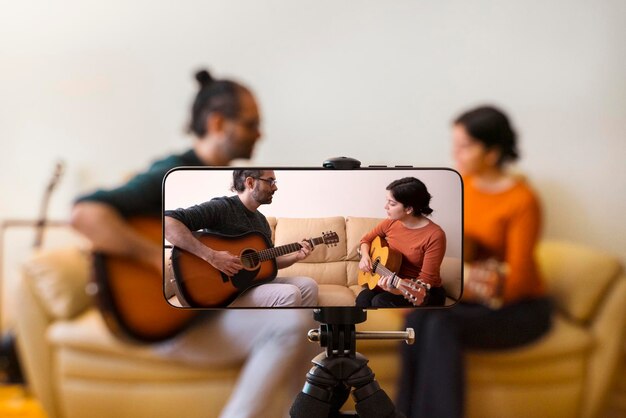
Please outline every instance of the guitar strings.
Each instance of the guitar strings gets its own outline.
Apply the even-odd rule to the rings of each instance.
[[[265,249],[251,253],[243,254],[240,258],[249,261],[258,258],[259,261],[265,261],[283,255],[298,251],[302,248],[301,244],[297,243],[291,243],[293,244],[282,245],[284,246],[274,247]],[[324,239],[320,237],[307,240],[314,246],[324,242]]]

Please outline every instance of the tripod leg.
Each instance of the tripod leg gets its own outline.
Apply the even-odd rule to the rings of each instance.
[[[375,379],[374,374],[370,368],[366,366],[349,379],[347,383],[352,385],[355,389],[352,394],[355,404],[355,408],[360,418],[405,418],[403,414],[397,412],[394,404]]]
[[[337,418],[347,416],[340,413],[340,409],[348,398],[351,388],[345,385],[342,380],[333,375],[330,370],[325,368],[326,363],[335,363],[344,361],[339,359],[327,359],[325,353],[322,353],[313,360],[314,366],[307,374],[306,382],[302,391],[296,398],[290,410],[290,418]]]
[[[327,402],[318,399],[303,392],[300,392],[296,397],[289,411],[291,418],[328,418],[331,410],[331,405]]]
[[[355,407],[357,412],[361,418],[406,418],[403,414],[397,412],[393,403],[386,393],[379,386],[378,389],[365,399],[357,400],[357,395],[353,393],[356,403]]]

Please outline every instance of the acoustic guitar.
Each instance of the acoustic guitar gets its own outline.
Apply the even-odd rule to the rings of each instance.
[[[247,289],[254,286],[269,282],[275,278],[277,273],[277,265],[275,259],[280,256],[299,251],[302,247],[300,243],[294,243],[273,247],[263,234],[254,231],[237,236],[227,236],[219,234],[206,232],[193,232],[194,236],[204,244],[214,250],[221,251],[227,251],[233,254],[237,254],[243,266],[241,270],[233,276],[229,276],[202,259],[187,251],[177,247],[172,248],[171,261],[175,283],[177,287],[179,299],[185,304],[191,307],[204,308],[220,308],[228,306],[237,296]],[[322,244],[329,246],[336,245],[339,240],[336,232],[331,231],[323,233],[321,237],[311,238],[307,240],[312,247]]]
[[[99,253],[93,253],[92,283],[88,286],[89,292],[94,295],[106,323],[110,330],[118,336],[141,342],[159,342],[173,337],[188,327],[199,314],[195,311],[175,308],[166,301],[164,294],[162,272],[128,257]],[[163,246],[161,222],[161,218],[135,218],[128,221],[129,225],[139,234],[161,246]]]
[[[504,283],[508,268],[506,263],[499,261],[491,255],[489,251],[475,240],[465,235],[463,252],[466,265],[465,269],[464,288],[470,291],[472,296],[473,301],[480,303],[492,309],[498,309],[502,307],[503,301]]]
[[[372,261],[372,268],[371,272],[367,272],[359,271],[359,273],[357,281],[359,285],[365,285],[371,290],[375,289],[379,280],[382,276],[392,276],[391,286],[401,291],[404,297],[415,306],[419,306],[423,304],[430,288],[430,284],[425,283],[420,280],[412,280],[399,278],[396,272],[400,268],[402,257],[400,253],[389,248],[385,240],[378,236],[371,242],[369,255]]]

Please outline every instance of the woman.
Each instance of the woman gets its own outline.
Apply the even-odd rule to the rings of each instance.
[[[360,271],[372,272],[372,261],[370,257],[371,242],[378,236],[385,239],[390,249],[399,252],[402,256],[402,261],[397,273],[400,278],[416,279],[430,286],[423,304],[432,305],[443,305],[445,301],[445,292],[441,286],[440,267],[446,248],[446,233],[436,224],[427,218],[433,211],[429,206],[431,196],[423,182],[413,177],[406,177],[392,182],[386,188],[387,192],[385,208],[388,218],[380,223],[371,231],[363,236],[360,242],[360,250],[361,258],[359,264]],[[356,307],[389,307],[412,306],[412,302],[405,298],[400,290],[392,286],[390,275],[382,275],[377,284],[380,289],[363,289],[356,299]]]
[[[423,417],[463,417],[464,387],[463,354],[464,348],[503,349],[519,346],[537,339],[549,329],[551,321],[551,304],[545,296],[545,287],[539,274],[533,254],[539,235],[541,220],[538,198],[528,184],[521,178],[510,173],[507,165],[518,158],[516,135],[506,115],[495,107],[480,107],[462,114],[454,122],[452,129],[454,159],[464,181],[464,227],[466,245],[472,248],[471,257],[466,257],[463,300],[450,309],[434,311],[415,311],[407,316],[407,327],[415,328],[417,344],[402,348],[402,366],[397,407],[410,418]]]

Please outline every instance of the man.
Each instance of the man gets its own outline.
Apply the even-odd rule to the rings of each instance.
[[[274,170],[241,169],[233,171],[233,185],[232,190],[237,192],[236,196],[215,198],[207,202],[184,209],[165,211],[164,226],[166,240],[175,246],[188,251],[210,264],[218,270],[232,277],[242,269],[243,265],[239,257],[226,251],[217,251],[205,245],[190,232],[202,229],[229,236],[235,236],[254,231],[264,234],[267,242],[271,242],[271,230],[265,216],[257,210],[263,204],[270,204],[274,194],[278,189]],[[313,279],[306,277],[277,277],[270,283],[248,289],[228,306],[233,307],[276,307],[317,306],[318,285]],[[308,257],[313,248],[307,241],[303,240],[299,251],[275,258],[278,269],[285,268]]]
[[[129,228],[127,221],[130,216],[161,215],[161,185],[165,173],[176,166],[226,165],[235,158],[249,158],[260,135],[260,118],[257,104],[250,90],[238,83],[227,80],[214,80],[206,70],[195,75],[200,85],[192,109],[190,130],[195,136],[192,148],[183,154],[170,156],[154,163],[148,170],[136,176],[123,186],[110,190],[100,190],[78,199],[72,211],[71,225],[91,241],[94,250],[111,254],[125,255],[141,262],[148,268],[162,270],[162,246],[149,241]],[[268,394],[286,384],[289,377],[301,369],[300,384],[315,349],[312,344],[307,344],[305,334],[312,324],[311,311],[232,311],[205,312],[205,316],[184,333],[170,340],[152,346],[154,351],[165,358],[203,367],[217,367],[246,360],[237,384],[226,406],[221,413],[221,418],[243,418],[262,417],[272,398]],[[294,396],[300,387],[294,382]]]

